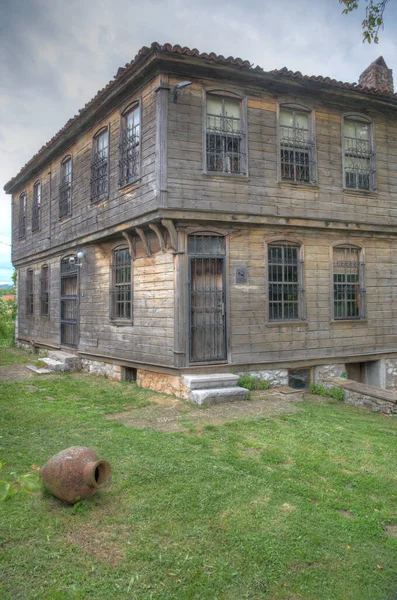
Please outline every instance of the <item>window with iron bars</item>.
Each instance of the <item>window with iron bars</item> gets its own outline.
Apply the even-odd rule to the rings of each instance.
[[[20,241],[26,237],[26,220],[27,200],[26,193],[22,193],[19,198],[19,203],[18,226],[18,235]]]
[[[108,158],[109,144],[108,146],[109,137],[108,130],[106,129],[95,136],[93,142],[93,150],[91,170],[91,196],[93,202],[98,202],[108,195]]]
[[[49,268],[46,264],[41,268],[40,279],[40,315],[45,317],[49,316]]]
[[[67,157],[61,164],[61,172],[59,192],[59,219],[72,214],[72,161],[71,157]]]
[[[366,190],[373,190],[375,187],[375,155],[372,145],[372,123],[346,118],[344,120],[344,163],[345,187],[349,189]]]
[[[346,246],[344,247],[338,247],[333,249],[333,315],[334,320],[359,319],[365,318],[365,267],[362,249]]]
[[[268,289],[269,321],[284,321],[299,320],[303,318],[303,262],[301,258],[301,249],[299,245],[285,242],[273,243],[268,246]]]
[[[111,275],[110,306],[110,316],[111,320],[132,321],[132,271],[131,258],[128,249],[116,249],[112,254]]]
[[[40,230],[40,220],[41,198],[41,182],[36,182],[33,188],[32,216],[32,232]]]
[[[33,316],[34,306],[34,283],[33,276],[34,278],[33,270],[29,269],[27,272],[26,281],[26,316]]]
[[[246,162],[245,139],[241,114],[241,101],[230,97],[224,97],[208,94],[206,106],[206,167],[208,172],[216,172],[240,174],[246,175]]]
[[[140,106],[137,105],[122,116],[119,147],[119,186],[121,187],[130,183],[134,183],[139,178],[140,170],[140,132],[141,128],[140,119]]]
[[[287,108],[280,108],[279,124],[280,134],[280,151],[281,181],[285,181],[312,184],[316,183],[315,143],[313,138],[311,117],[310,113]]]

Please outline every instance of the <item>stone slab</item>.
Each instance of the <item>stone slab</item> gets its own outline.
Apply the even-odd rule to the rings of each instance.
[[[190,400],[194,403],[200,406],[205,405],[219,404],[220,403],[228,402],[245,401],[248,391],[244,388],[235,386],[227,388],[226,387],[200,390],[192,390],[190,394]]]
[[[48,368],[53,370],[54,371],[68,371],[72,369],[73,365],[69,363],[67,363],[61,362],[52,358],[42,358],[41,361],[42,362],[46,364]]]
[[[228,388],[236,385],[239,378],[239,376],[234,374],[225,373],[225,374],[192,375],[185,375],[183,379],[186,387],[192,390],[199,390],[219,388]]]
[[[27,365],[26,368],[32,371],[37,374],[43,375],[44,374],[50,374],[55,372],[51,369],[49,369],[33,366],[35,365]]]

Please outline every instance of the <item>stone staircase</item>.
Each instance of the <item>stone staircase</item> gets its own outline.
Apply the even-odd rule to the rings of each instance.
[[[40,359],[47,367],[51,371],[79,371],[81,368],[81,361],[79,357],[73,354],[62,351],[48,351],[48,357]]]
[[[238,377],[240,376],[226,373],[224,374],[197,375],[188,375],[184,376],[184,383],[189,392],[189,399],[194,403],[198,405],[216,404],[226,402],[240,401],[245,400],[247,393],[247,389],[237,386]]]

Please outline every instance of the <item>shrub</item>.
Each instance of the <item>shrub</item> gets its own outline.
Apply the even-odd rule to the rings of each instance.
[[[270,383],[262,378],[248,373],[247,373],[239,377],[237,384],[241,387],[245,388],[250,391],[259,390],[264,390],[270,388]]]
[[[324,397],[333,398],[337,400],[343,401],[345,396],[345,392],[344,392],[343,388],[337,386],[333,386],[328,390],[324,385],[320,384],[312,384],[309,389],[310,393],[323,396]]]
[[[4,299],[0,298],[0,346],[9,346],[14,343],[15,323],[14,325],[15,313],[14,306],[7,303]]]

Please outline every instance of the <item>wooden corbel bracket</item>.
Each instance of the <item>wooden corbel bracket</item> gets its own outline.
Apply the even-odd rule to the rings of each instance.
[[[145,233],[143,229],[139,227],[135,227],[135,230],[139,236],[142,242],[145,253],[147,257],[151,257],[151,251]]]
[[[132,260],[134,261],[136,258],[136,254],[134,236],[133,236],[131,231],[123,231],[122,234],[126,240],[128,244],[129,252]]]
[[[157,224],[149,224],[149,228],[153,231],[154,231],[157,236],[161,250],[162,252],[166,252],[166,249],[164,237],[162,232]]]
[[[170,249],[175,252],[177,252],[178,248],[178,241],[177,232],[174,225],[173,221],[169,219],[165,219],[161,221],[162,225],[166,228],[169,235],[170,241],[168,244],[169,249]]]

